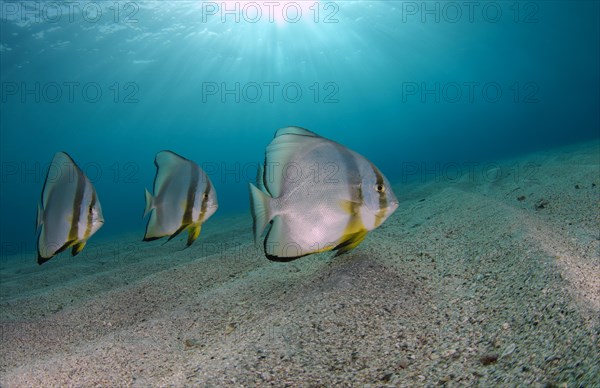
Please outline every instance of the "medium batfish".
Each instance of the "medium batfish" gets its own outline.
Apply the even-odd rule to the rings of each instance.
[[[104,223],[101,206],[95,189],[90,181],[67,153],[63,152],[57,152],[54,157],[47,174],[42,192],[41,201],[38,205],[37,220],[37,230],[41,229],[38,239],[38,264],[42,264],[66,249],[72,248],[71,255],[75,256],[83,249],[87,241]]]
[[[197,164],[170,151],[160,151],[155,158],[155,164],[157,168],[157,172],[154,182],[154,196],[145,190],[146,204],[144,217],[152,210],[143,241],[149,241],[169,236],[168,242],[183,231],[188,229],[188,237],[187,244],[188,248],[196,240],[200,233],[202,224],[214,214],[218,207],[216,192],[208,176]]]

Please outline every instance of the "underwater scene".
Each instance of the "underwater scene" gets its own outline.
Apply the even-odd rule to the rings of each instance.
[[[400,1],[359,0],[233,1],[20,1],[0,0],[0,386],[224,386],[349,387],[479,386],[600,387],[600,3],[596,1]]]

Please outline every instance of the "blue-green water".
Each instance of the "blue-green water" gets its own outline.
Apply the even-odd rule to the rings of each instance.
[[[277,128],[299,125],[349,146],[371,160],[401,189],[395,191],[402,203],[402,182],[435,176],[435,165],[479,163],[526,152],[599,137],[599,3],[595,1],[531,2],[404,2],[387,1],[301,2],[73,2],[67,3],[2,1],[0,12],[1,103],[0,128],[1,170],[0,227],[3,258],[22,251],[31,252],[31,262],[35,263],[35,211],[49,163],[56,151],[67,151],[95,184],[107,222],[93,239],[133,232],[143,236],[144,187],[151,188],[155,171],[154,154],[167,148],[199,163],[211,177],[219,196],[220,207],[214,218],[248,211],[247,182],[253,180],[266,147]]]

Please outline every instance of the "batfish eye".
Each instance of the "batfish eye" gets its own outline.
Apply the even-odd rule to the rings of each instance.
[[[381,193],[385,192],[385,186],[382,184],[377,184],[376,187],[375,186],[377,192]]]
[[[206,199],[208,198],[208,194],[207,193],[203,193],[203,198]]]

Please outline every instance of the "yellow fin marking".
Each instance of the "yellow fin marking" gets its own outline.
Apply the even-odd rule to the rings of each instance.
[[[368,233],[367,229],[355,233],[343,236],[340,243],[336,248],[337,251],[336,256],[346,253],[352,250],[358,246],[365,238]]]
[[[187,244],[188,248],[198,237],[201,231],[201,223],[196,223],[198,224],[193,224],[189,226],[188,231],[188,235]]]
[[[81,241],[74,244],[73,243],[71,254],[73,255],[71,256],[76,256],[78,254],[82,251],[86,244],[86,241]]]
[[[350,215],[350,219],[339,241],[338,245],[333,248],[337,251],[336,256],[349,252],[358,246],[365,238],[368,233],[367,229],[362,222],[360,214],[360,203],[351,201],[344,200],[340,201],[340,205],[344,211]]]

